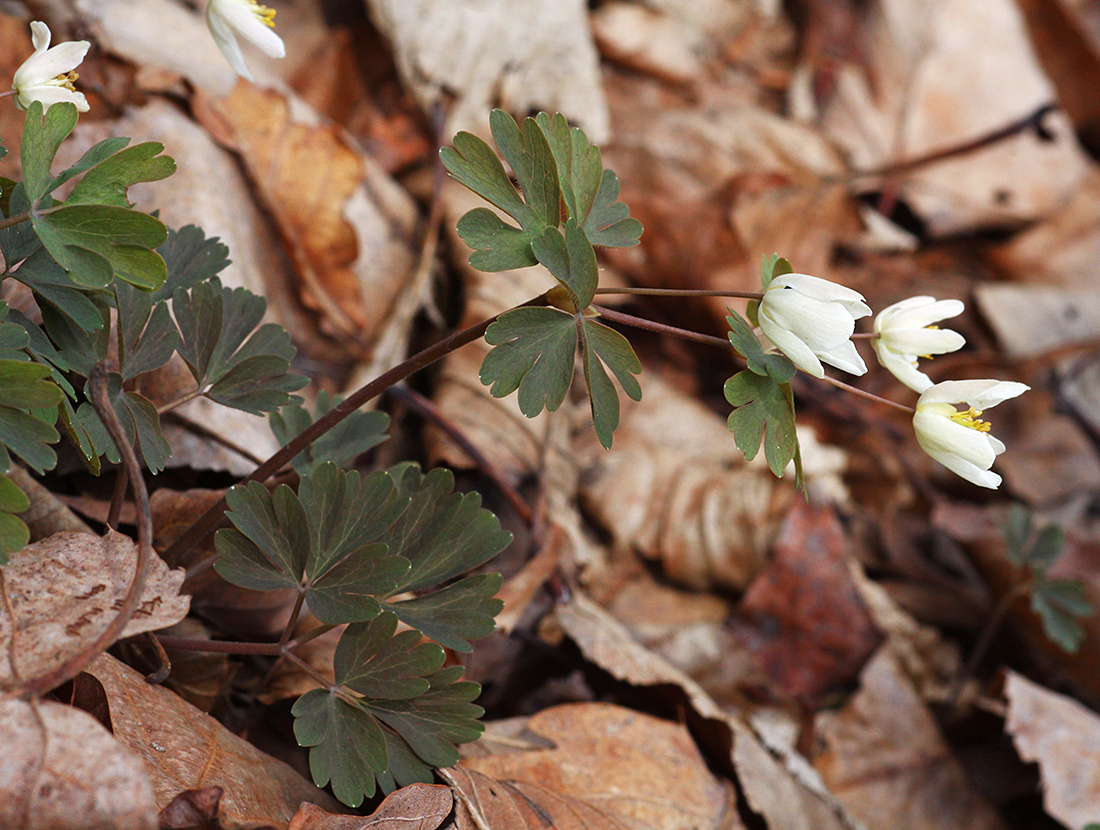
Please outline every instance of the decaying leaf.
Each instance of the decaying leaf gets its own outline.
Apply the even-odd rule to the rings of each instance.
[[[527,721],[526,730],[550,742],[551,746],[514,752],[491,742],[492,754],[464,759],[461,766],[512,784],[531,784],[592,805],[628,824],[636,822],[662,830],[689,830],[701,827],[738,826],[733,789],[715,779],[685,727],[611,704],[580,703],[560,705],[540,712]]]
[[[417,783],[394,791],[387,796],[369,816],[334,814],[308,803],[302,805],[291,821],[288,830],[435,830],[452,811],[454,800],[449,788],[442,785]]]
[[[7,828],[50,828],[60,830],[108,826],[117,830],[152,830],[157,827],[157,813],[149,778],[135,754],[115,740],[94,717],[78,709],[51,701],[27,701],[8,699],[0,701],[0,731],[7,745],[0,759],[0,826]]]
[[[220,803],[222,821],[242,824],[286,826],[304,800],[333,811],[339,808],[335,801],[282,762],[270,757],[166,689],[146,683],[141,675],[107,654],[101,656],[89,666],[88,672],[102,684],[109,702],[112,727],[117,740],[137,752],[152,783],[157,807],[163,807],[181,792],[212,786],[223,787],[224,793]]]
[[[0,607],[0,689],[18,688],[20,682],[46,673],[58,667],[93,641],[114,619],[131,582],[137,555],[133,540],[110,530],[105,536],[67,532],[55,534],[16,553],[0,575],[0,584],[6,601]],[[162,628],[186,617],[190,598],[178,594],[185,574],[180,570],[170,571],[161,559],[154,555],[150,559],[147,579],[140,606],[120,636],[125,637]]]
[[[977,794],[939,732],[934,718],[894,659],[885,649],[867,664],[861,677],[861,689],[839,711],[818,713],[817,728],[823,750],[813,761],[831,790],[856,818],[870,826],[887,826],[904,830],[928,830],[966,827],[975,830],[1000,830],[1004,826],[994,810]],[[899,741],[899,726],[904,724],[904,739]]]
[[[1074,700],[1045,688],[1010,670],[1006,676],[1005,692],[1008,702],[1006,728],[1023,760],[1038,763],[1043,785],[1043,802],[1047,813],[1067,827],[1080,829],[1100,818],[1100,767],[1096,762],[1097,748],[1100,744],[1100,717]]]

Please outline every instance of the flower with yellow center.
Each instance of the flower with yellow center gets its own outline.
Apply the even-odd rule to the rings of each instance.
[[[50,48],[51,33],[46,23],[35,21],[31,23],[32,41],[35,51],[15,72],[12,85],[17,106],[25,110],[35,101],[41,102],[45,111],[53,104],[65,102],[73,103],[81,113],[88,111],[89,106],[84,95],[76,90],[73,82],[77,79],[76,68],[83,60],[90,46],[88,41],[65,42]]]
[[[964,306],[960,300],[938,300],[929,296],[917,296],[895,303],[878,314],[875,319],[874,330],[877,336],[872,342],[879,362],[904,384],[918,393],[922,393],[932,385],[931,379],[918,369],[918,356],[928,357],[956,351],[966,343],[961,334],[948,329],[940,329],[933,324],[962,313]]]
[[[249,80],[254,80],[244,61],[240,46],[237,40],[238,35],[254,45],[270,57],[281,58],[285,56],[285,47],[282,40],[274,31],[275,10],[262,5],[255,0],[209,0],[206,10],[206,20],[214,40],[230,65],[241,76]]]
[[[927,454],[961,477],[979,486],[996,489],[1003,479],[990,469],[996,457],[1004,451],[1005,445],[990,434],[990,424],[979,419],[984,410],[1023,393],[1031,388],[1022,383],[991,380],[944,381],[931,386],[920,395],[913,420],[917,441]],[[962,412],[955,406],[964,402],[968,408]]]

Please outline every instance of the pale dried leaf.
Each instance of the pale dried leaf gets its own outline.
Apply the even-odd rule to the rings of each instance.
[[[994,810],[979,797],[939,731],[934,718],[890,653],[882,649],[863,671],[860,690],[837,712],[818,712],[816,727],[822,750],[813,760],[830,789],[855,817],[869,826],[893,827],[897,830],[929,830],[953,828],[1000,830],[1004,826]],[[899,724],[904,724],[904,740],[899,740]]]
[[[835,94],[823,115],[824,129],[847,150],[858,168],[868,170],[977,138],[1014,122],[1055,98],[1055,91],[1036,62],[1019,10],[1013,0],[950,0],[932,3],[914,3],[909,0],[875,0],[866,24],[865,73],[851,64],[840,67]],[[930,234],[939,235],[989,225],[1016,224],[1043,215],[1069,198],[1080,183],[1087,166],[1066,116],[1056,112],[1045,122],[1056,138],[1048,143],[1030,131],[981,150],[904,174],[899,194],[927,224]]]
[[[1043,785],[1043,802],[1047,813],[1067,827],[1081,828],[1100,819],[1100,766],[1096,762],[1100,738],[1100,717],[1074,700],[1045,688],[1010,670],[1005,681],[1005,693],[1008,703],[1006,729],[1024,761],[1038,763]]]
[[[481,773],[458,767],[438,771],[455,791],[456,805],[455,830],[544,830],[550,826],[559,830],[629,830],[638,826],[609,810],[559,794],[537,784],[497,780]]]
[[[581,126],[596,144],[608,140],[609,118],[600,80],[598,57],[591,37],[586,4],[581,0],[546,3],[539,0],[489,0],[475,4],[455,4],[449,0],[365,0],[373,20],[393,44],[397,65],[406,87],[414,94],[425,112],[432,112],[436,105],[447,102],[447,134],[465,130],[479,134],[487,133],[487,113],[497,106],[518,114],[538,111],[561,112]]]
[[[152,782],[157,806],[164,807],[182,791],[220,785],[225,791],[220,803],[223,823],[286,826],[303,801],[310,801],[334,812],[340,805],[284,763],[265,754],[165,688],[148,684],[141,675],[105,653],[92,663],[87,671],[102,684],[109,702],[111,722],[116,738],[139,755]]]
[[[310,803],[303,804],[290,823],[288,830],[435,830],[451,812],[454,800],[450,789],[446,786],[422,783],[416,783],[390,793],[369,816],[359,816],[330,813]]]
[[[701,55],[705,53],[707,44],[701,32],[694,31],[683,22],[637,4],[622,2],[613,2],[600,7],[592,16],[593,31],[597,44],[604,55],[633,69],[679,83],[689,83],[702,71]]]
[[[1066,345],[1100,340],[1100,292],[1093,289],[1035,285],[1012,285],[988,283],[977,286],[975,294],[983,315],[992,328],[1007,356],[1018,358],[1033,357]]]
[[[137,554],[136,544],[128,537],[109,530],[106,536],[67,532],[55,534],[12,555],[10,562],[0,574],[4,605],[0,606],[0,689],[14,689],[23,681],[45,674],[61,665],[92,643],[116,618],[118,606],[126,594],[133,577]],[[171,570],[154,554],[149,561],[146,582],[140,605],[119,639],[174,624],[188,615],[189,597],[178,594],[184,578],[183,570]]]
[[[493,754],[463,760],[460,765],[502,781],[537,785],[557,794],[596,806],[628,823],[638,823],[662,830],[687,830],[738,826],[733,789],[713,777],[686,727],[617,706],[595,702],[559,705],[540,712],[529,719],[526,730],[552,743],[552,747],[509,751],[497,743]]]
[[[27,701],[8,699],[0,701],[0,733],[4,736],[5,750],[0,759],[0,826],[14,830],[60,830],[107,827],[117,830],[153,830],[158,824],[150,781],[138,757],[114,739],[94,717],[78,709],[52,701]]]

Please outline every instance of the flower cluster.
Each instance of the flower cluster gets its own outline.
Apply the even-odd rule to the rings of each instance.
[[[919,396],[913,419],[917,442],[928,455],[970,482],[986,488],[998,488],[1002,478],[990,470],[996,457],[1005,450],[1005,445],[989,433],[990,425],[979,417],[984,410],[1030,389],[1022,383],[987,380],[947,381],[936,384],[919,368],[919,358],[957,351],[966,341],[957,331],[939,329],[936,324],[963,312],[963,302],[919,296],[897,302],[879,313],[873,322],[872,346],[881,365]],[[820,278],[799,274],[788,274],[771,279],[759,303],[758,320],[761,331],[775,347],[801,369],[819,378],[824,378],[823,362],[857,376],[868,371],[852,340],[856,320],[872,314],[863,297],[856,291]],[[966,404],[966,410],[959,410],[956,404]]]

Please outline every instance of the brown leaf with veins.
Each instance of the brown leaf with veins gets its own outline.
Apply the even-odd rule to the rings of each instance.
[[[24,681],[56,669],[92,642],[111,624],[133,578],[137,553],[135,543],[128,537],[110,530],[105,536],[70,532],[57,533],[16,553],[0,574],[3,603],[0,607],[0,689],[15,689]],[[151,556],[141,604],[119,639],[169,626],[187,616],[190,598],[178,594],[185,575],[179,570],[171,571],[159,557]]]
[[[285,828],[303,801],[310,801],[335,811],[340,805],[284,763],[270,757],[167,689],[147,684],[141,675],[106,653],[93,662],[87,671],[102,683],[109,702],[115,738],[137,751],[151,780],[157,805],[163,807],[183,791],[222,786],[221,821],[228,826],[267,824]]]
[[[518,787],[527,786],[528,796],[537,801],[539,793],[551,793],[558,799],[563,797],[596,807],[596,813],[606,815],[609,826],[643,824],[662,830],[689,830],[737,825],[733,788],[713,777],[686,727],[612,704],[580,703],[555,706],[530,717],[526,730],[552,743],[550,747],[501,752],[508,744],[489,742],[495,754],[463,759],[461,766]],[[553,800],[542,805],[552,815]]]
[[[302,804],[287,830],[435,830],[451,812],[454,802],[450,788],[442,785],[416,783],[389,793],[370,816],[360,816],[330,813],[311,803]]]
[[[56,830],[109,827],[115,830],[152,830],[158,826],[151,783],[138,758],[113,738],[107,730],[91,716],[78,709],[51,701],[27,701],[11,699],[0,701],[0,733],[4,736],[5,750],[0,757],[0,827]]]

